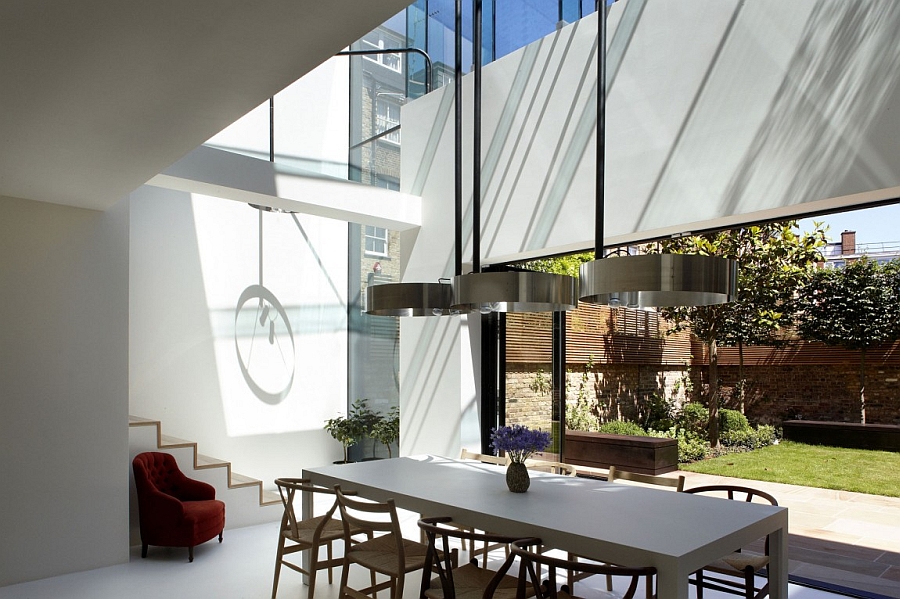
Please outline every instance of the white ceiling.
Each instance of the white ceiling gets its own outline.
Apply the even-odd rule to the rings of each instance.
[[[245,0],[0,0],[0,195],[102,210],[112,205],[234,121],[408,5],[411,0],[264,0],[252,2]]]

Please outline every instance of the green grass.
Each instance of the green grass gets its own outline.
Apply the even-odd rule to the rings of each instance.
[[[809,445],[786,441],[750,452],[731,454],[692,463],[679,465],[680,469],[700,473],[763,481],[785,483],[811,487],[851,491],[885,496],[900,497],[900,453],[894,452],[852,449]]]

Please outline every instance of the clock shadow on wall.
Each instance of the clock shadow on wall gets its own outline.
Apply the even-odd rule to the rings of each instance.
[[[240,294],[235,308],[234,321],[234,337],[235,349],[242,376],[248,387],[259,400],[270,405],[277,405],[286,398],[292,388],[296,365],[296,349],[293,329],[285,309],[274,293],[263,285],[263,218],[265,212],[285,213],[287,211],[251,204],[249,205],[259,211],[259,278],[258,283],[250,285]]]

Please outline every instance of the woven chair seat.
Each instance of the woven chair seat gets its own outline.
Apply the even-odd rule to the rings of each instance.
[[[354,545],[347,551],[353,562],[362,566],[390,576],[398,576],[407,572],[423,568],[425,564],[426,546],[407,539],[402,539],[405,561],[405,566],[402,572],[398,572],[397,547],[397,541],[392,532]]]
[[[470,563],[453,570],[453,581],[456,599],[482,599],[484,590],[497,573]],[[517,588],[517,578],[510,576],[506,576],[499,585],[494,593],[494,599],[515,599]],[[429,599],[445,599],[440,579],[434,578],[431,582],[430,588],[426,589],[425,596]],[[527,596],[532,597],[535,593],[529,588]]]
[[[746,567],[751,566],[755,572],[769,565],[769,556],[763,555],[756,555],[748,553],[736,552],[724,558],[716,561],[704,568],[704,569],[723,572],[738,571],[744,571]]]

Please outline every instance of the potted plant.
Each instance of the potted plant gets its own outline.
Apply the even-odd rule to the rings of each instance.
[[[367,439],[372,439],[372,430],[382,417],[373,411],[369,406],[367,398],[355,400],[350,409],[348,419],[352,422],[351,426],[356,434],[356,442],[355,447],[351,447],[349,455],[352,461],[361,461],[368,458],[364,455],[363,442]],[[374,453],[376,441],[373,438],[372,445],[372,457],[374,457]]]
[[[342,444],[343,448],[344,458],[343,463],[349,462],[349,447],[359,441],[359,432],[356,423],[351,419],[340,416],[326,420],[324,428],[333,438]]]
[[[391,408],[386,416],[381,416],[375,424],[370,433],[373,439],[382,443],[387,448],[389,458],[392,457],[391,445],[399,439],[400,429],[400,414],[399,407],[395,406]]]

